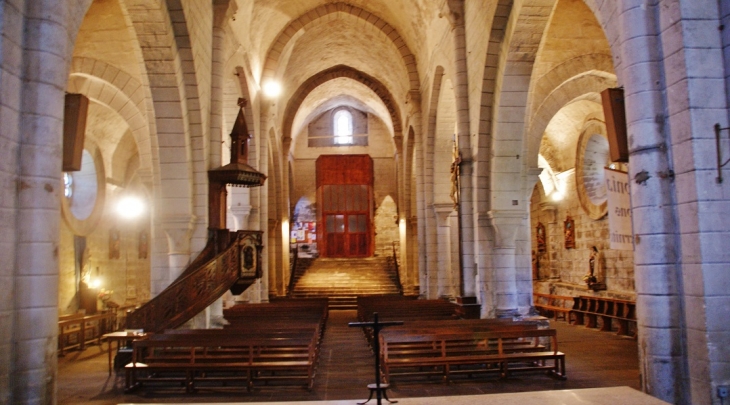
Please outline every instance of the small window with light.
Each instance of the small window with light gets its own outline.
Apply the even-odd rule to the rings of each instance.
[[[340,145],[350,145],[353,141],[353,118],[351,113],[345,109],[341,109],[336,111],[333,118],[335,144]]]

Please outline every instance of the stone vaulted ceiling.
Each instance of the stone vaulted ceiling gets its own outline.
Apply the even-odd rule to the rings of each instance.
[[[352,0],[348,2],[313,0],[237,0],[238,11],[232,24],[239,41],[248,50],[254,76],[263,81],[270,79],[280,80],[283,87],[282,102],[275,107],[284,121],[284,130],[291,128],[293,136],[325,106],[330,107],[345,101],[349,104],[358,103],[387,123],[391,130],[400,131],[399,105],[405,100],[409,91],[417,89],[420,83],[416,50],[428,49],[428,29],[433,21],[439,19],[440,2],[431,0]],[[361,74],[349,80],[338,80],[336,86],[324,80],[311,80],[319,74],[339,65]],[[371,83],[358,83],[358,78],[366,77]],[[292,106],[286,103],[293,97],[298,98]],[[388,89],[386,96],[377,89]],[[327,88],[314,92],[319,85]]]

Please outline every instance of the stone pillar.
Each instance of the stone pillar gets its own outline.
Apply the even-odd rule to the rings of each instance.
[[[709,366],[699,362],[689,367],[686,356],[692,356],[699,347],[689,350],[687,346],[687,322],[684,315],[683,288],[680,265],[684,261],[678,256],[684,250],[678,244],[678,229],[675,194],[678,186],[692,183],[673,183],[673,177],[660,175],[672,172],[667,138],[671,135],[666,129],[667,98],[661,36],[659,28],[665,20],[659,16],[661,12],[671,13],[675,9],[658,3],[638,7],[630,2],[618,2],[618,23],[621,28],[617,45],[621,51],[621,64],[617,69],[620,85],[625,86],[626,116],[629,138],[632,219],[635,238],[634,262],[637,300],[638,340],[642,386],[648,393],[671,403],[700,403],[690,399],[689,371]],[[669,100],[689,96],[677,87],[673,87]],[[670,33],[673,42],[691,39],[676,33]],[[691,241],[703,240],[705,236],[692,231]],[[702,322],[692,318],[698,329],[705,326]],[[692,145],[682,144],[681,148],[691,148]],[[685,100],[676,104],[687,105]],[[707,123],[708,133],[712,126]],[[677,115],[685,113],[678,110]]]
[[[171,284],[174,280],[178,278],[190,261],[190,243],[195,221],[195,217],[191,215],[179,215],[177,216],[164,216],[162,219],[162,227],[167,237],[168,245],[168,258],[169,268],[167,285]],[[153,292],[153,295],[158,295],[161,290]]]
[[[495,240],[492,257],[492,265],[494,273],[495,315],[499,317],[513,317],[519,315],[518,308],[516,270],[516,238],[518,229],[523,223],[526,214],[520,211],[490,211],[489,215],[494,232]]]
[[[495,306],[492,292],[494,288],[491,256],[492,248],[493,230],[490,217],[487,213],[479,213],[477,221],[478,241],[478,247],[476,256],[478,273],[476,278],[478,279],[477,286],[477,294],[478,303],[481,305],[480,312],[480,318],[488,318],[494,316],[494,310]]]
[[[163,228],[167,237],[168,245],[168,276],[163,286],[158,284],[156,287],[160,289],[151,293],[154,297],[178,278],[190,261],[190,250],[191,240],[195,219],[191,216],[180,216],[178,217],[167,217],[163,218]],[[207,328],[209,325],[209,307],[202,312],[191,319],[190,324],[191,328]]]
[[[446,203],[442,204],[434,204],[433,206],[437,224],[437,247],[436,251],[437,255],[437,297],[450,299],[455,296],[455,287],[453,284],[452,251],[451,229],[450,218],[454,211],[454,207],[452,203]]]
[[[415,287],[420,285],[419,264],[416,259],[420,257],[419,253],[418,234],[418,218],[414,215],[408,219],[408,231],[407,235],[409,263],[408,270],[409,274],[407,286],[409,292],[415,291]]]
[[[446,9],[442,11],[442,15],[447,17],[451,24],[454,43],[454,59],[455,63],[454,84],[454,89],[456,105],[456,133],[461,158],[459,182],[459,206],[461,241],[461,268],[462,278],[461,295],[465,297],[476,297],[475,279],[476,273],[474,252],[475,246],[474,212],[473,173],[473,163],[469,118],[469,97],[466,43],[466,32],[464,14],[464,0],[447,0],[444,5]]]

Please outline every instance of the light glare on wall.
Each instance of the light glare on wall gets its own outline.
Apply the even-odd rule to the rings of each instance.
[[[98,278],[91,279],[89,283],[89,288],[93,289],[100,288],[102,284],[102,280],[101,279],[97,277]]]
[[[276,98],[281,94],[282,90],[281,84],[278,82],[273,80],[269,80],[264,83],[263,88],[264,95],[269,98]]]
[[[125,218],[131,219],[140,216],[144,211],[144,204],[141,199],[136,197],[130,196],[126,196],[119,200],[116,207],[119,215]]]

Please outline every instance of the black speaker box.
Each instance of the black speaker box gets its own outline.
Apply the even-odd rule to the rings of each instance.
[[[81,94],[66,94],[65,99],[63,137],[63,171],[79,171],[81,168],[81,164],[85,133],[89,99],[85,96]]]
[[[608,88],[601,92],[601,96],[606,126],[609,145],[610,157],[613,162],[629,162],[629,157],[624,100],[624,93],[622,88]]]

